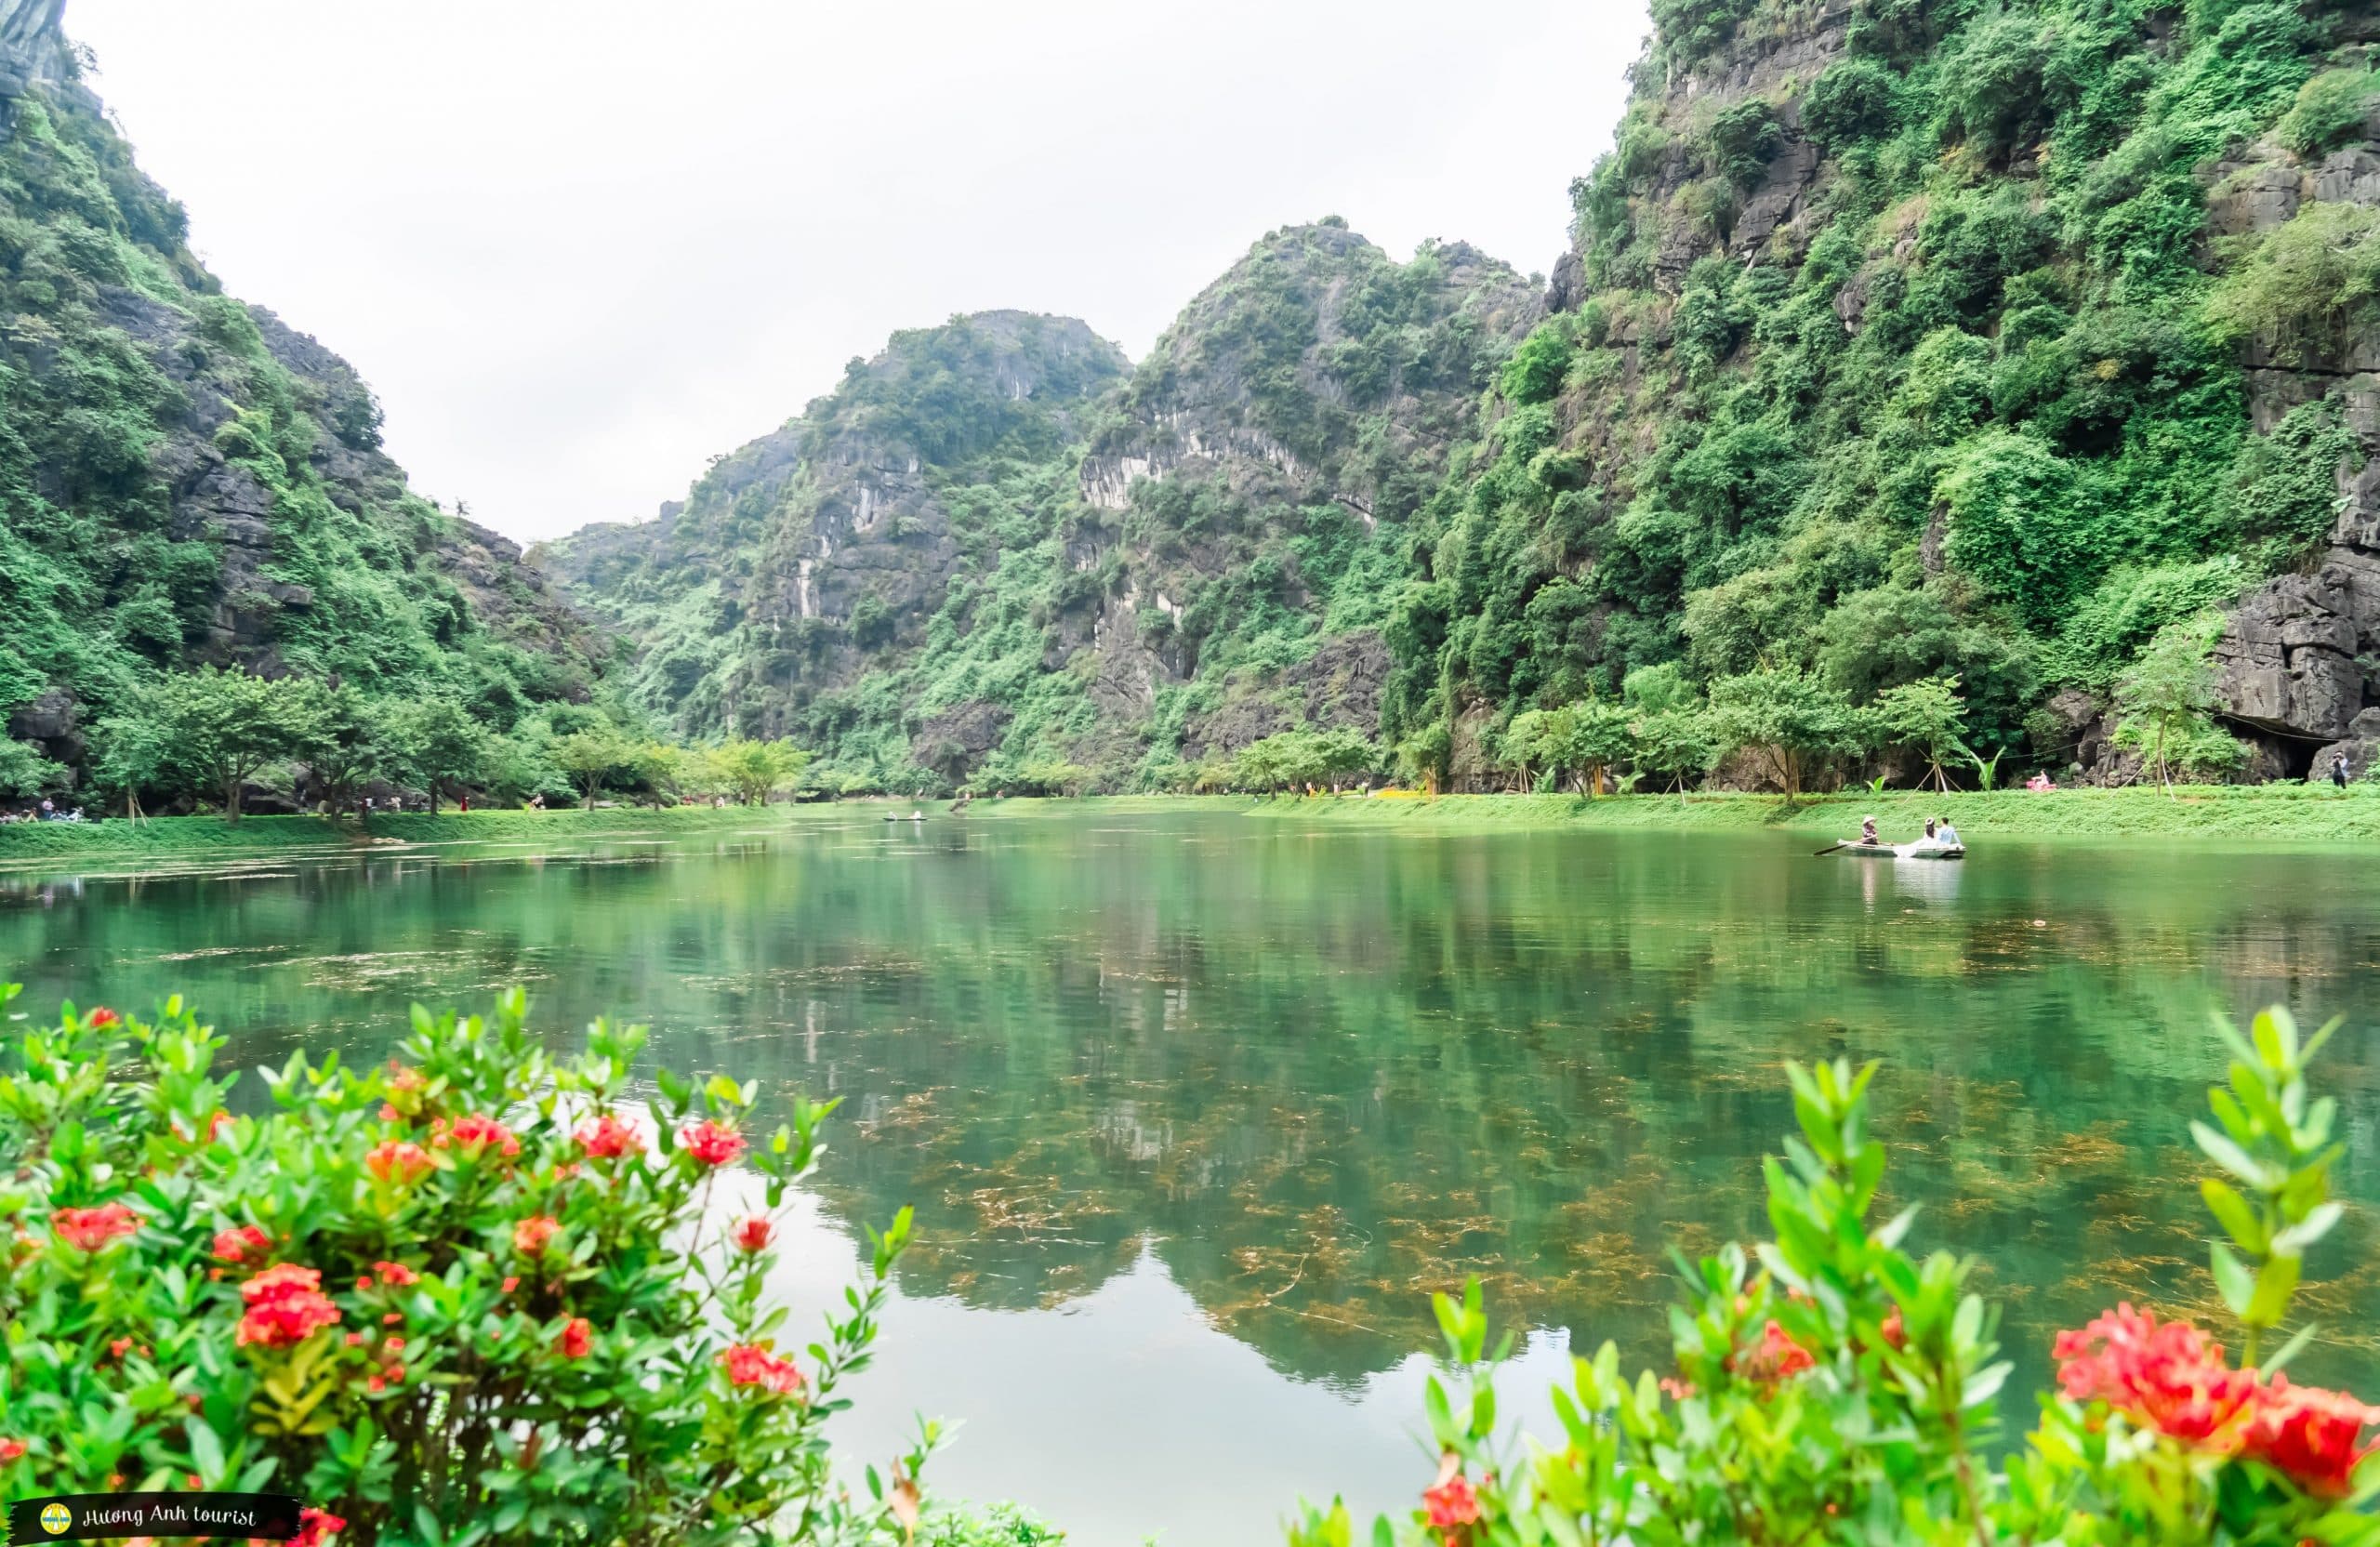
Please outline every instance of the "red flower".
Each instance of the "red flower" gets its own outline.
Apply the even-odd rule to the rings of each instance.
[[[104,1029],[121,1025],[121,1016],[111,1008],[100,1007],[89,1012],[86,1018],[86,1025],[92,1029]]]
[[[0,1465],[15,1461],[26,1454],[28,1449],[27,1443],[20,1439],[10,1438],[0,1441]]]
[[[392,1262],[382,1261],[373,1263],[375,1272],[385,1285],[394,1288],[409,1287],[418,1281],[419,1276],[416,1271],[403,1264]]]
[[[319,1509],[308,1507],[301,1510],[299,1533],[293,1540],[293,1547],[319,1547],[344,1528],[347,1523],[344,1519]]]
[[[746,1140],[733,1129],[707,1118],[682,1130],[680,1137],[686,1149],[700,1165],[713,1168],[728,1164],[736,1158],[746,1147]]]
[[[94,1208],[60,1210],[51,1218],[55,1235],[69,1245],[87,1253],[97,1253],[113,1239],[137,1233],[140,1223],[138,1216],[123,1203],[112,1203]]]
[[[1884,1342],[1895,1350],[1904,1350],[1908,1344],[1902,1311],[1898,1306],[1895,1306],[1881,1325],[1880,1332]]]
[[[579,1126],[574,1137],[588,1158],[615,1159],[643,1153],[647,1144],[638,1128],[607,1113]]]
[[[2347,1494],[2356,1464],[2379,1445],[2357,1445],[2363,1427],[2380,1421],[2380,1410],[2341,1392],[2291,1386],[2285,1375],[2275,1375],[2258,1400],[2245,1437],[2245,1451],[2290,1475],[2309,1492],[2332,1496]]]
[[[2222,1352],[2201,1329],[2183,1322],[2162,1323],[2124,1302],[2080,1330],[2060,1331],[2054,1345],[2062,1389],[2076,1401],[2101,1400],[2184,1444],[2229,1452],[2238,1447],[2239,1431],[2258,1394],[2254,1376],[2224,1367]]]
[[[516,1157],[521,1149],[517,1138],[500,1122],[483,1115],[468,1114],[456,1119],[450,1130],[442,1124],[433,1126],[432,1147],[452,1146],[462,1151],[468,1157],[477,1158],[492,1150],[506,1158]]]
[[[1683,1401],[1696,1395],[1697,1389],[1692,1382],[1674,1377],[1663,1377],[1658,1382],[1659,1390],[1673,1400]]]
[[[1787,1333],[1777,1320],[1767,1320],[1759,1343],[1748,1353],[1739,1354],[1728,1359],[1727,1368],[1741,1378],[1764,1384],[1771,1384],[1815,1368],[1815,1355]]]
[[[290,1347],[301,1342],[319,1329],[336,1325],[340,1319],[339,1308],[320,1292],[320,1274],[314,1269],[285,1263],[269,1269],[242,1284],[241,1294],[248,1308],[235,1329],[235,1343],[240,1346]]]
[[[501,1292],[509,1295],[516,1289],[519,1280],[518,1276],[509,1276],[502,1281]]]
[[[591,1325],[586,1317],[572,1317],[561,1332],[557,1346],[560,1353],[566,1358],[575,1359],[587,1357],[592,1351]]]
[[[433,1170],[433,1162],[426,1150],[410,1141],[384,1141],[368,1153],[365,1159],[366,1168],[377,1180],[400,1187],[409,1186]]]
[[[560,1223],[551,1217],[540,1215],[522,1220],[516,1225],[513,1235],[513,1244],[516,1250],[525,1256],[534,1258],[542,1255],[560,1228]]]
[[[1429,1526],[1441,1530],[1472,1524],[1479,1520],[1481,1512],[1474,1485],[1459,1471],[1460,1461],[1449,1453],[1443,1459],[1439,1481],[1421,1494]]]
[[[217,1261],[231,1263],[241,1263],[248,1260],[248,1253],[268,1251],[271,1244],[271,1237],[258,1226],[245,1225],[218,1232],[212,1240],[210,1253]]]
[[[731,1384],[736,1386],[758,1386],[769,1392],[783,1395],[800,1392],[804,1384],[803,1377],[791,1361],[776,1357],[764,1345],[746,1343],[730,1346],[720,1356]]]
[[[770,1245],[774,1233],[773,1223],[766,1216],[757,1215],[745,1219],[737,1225],[734,1237],[736,1248],[747,1253],[757,1253],[763,1250]]]

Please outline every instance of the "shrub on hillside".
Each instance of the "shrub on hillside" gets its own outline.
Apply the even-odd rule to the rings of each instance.
[[[1999,1390],[2011,1366],[1997,1356],[1997,1312],[1968,1288],[1976,1263],[1942,1250],[1920,1260],[1900,1249],[1916,1210],[1872,1222],[1887,1156],[1867,1127],[1869,1067],[1788,1065],[1800,1132],[1766,1168],[1772,1240],[1703,1258],[1671,1314],[1676,1368],[1623,1378],[1613,1343],[1578,1363],[1575,1386],[1552,1393],[1561,1435],[1516,1448],[1499,1423],[1494,1372],[1511,1340],[1492,1347],[1477,1286],[1436,1303],[1450,1364],[1425,1390],[1425,1411],[1439,1467],[1402,1531],[1381,1521],[1373,1540],[1452,1547],[1603,1543],[2038,1542],[2366,1543],[2380,1536],[2380,1470],[2363,1435],[2380,1412],[2346,1393],[2295,1385],[2282,1370],[2315,1329],[2282,1336],[2305,1255],[2340,1216],[2328,1193],[2338,1104],[2309,1094],[2305,1070],[2332,1027],[2303,1040],[2284,1010],[2259,1015],[2249,1038],[2222,1027],[2232,1055],[2228,1085],[2210,1093],[2215,1122],[2191,1125],[2200,1146],[2222,1174],[2201,1186],[2225,1237],[2211,1248],[2215,1289],[2242,1333],[2238,1365],[2201,1328],[2122,1304],[2056,1340],[2059,1390],[2042,1398],[2039,1425],[2005,1461],[1995,1459]],[[1343,1503],[1304,1508],[1289,1531],[1294,1547],[1349,1547],[1355,1531]]]
[[[0,1064],[0,1222],[14,1237],[0,1291],[0,1488],[15,1497],[113,1488],[275,1490],[307,1501],[308,1540],[455,1547],[538,1543],[866,1542],[902,1540],[918,1517],[917,1474],[935,1431],[853,1498],[831,1473],[822,1423],[848,1404],[837,1389],[867,1363],[891,1272],[909,1232],[906,1210],[873,1243],[871,1264],[816,1342],[798,1338],[766,1289],[774,1209],[813,1159],[824,1106],[795,1099],[788,1126],[763,1139],[745,1130],[754,1088],[720,1077],[700,1087],[659,1072],[654,1100],[628,1099],[644,1030],[595,1024],[582,1057],[552,1060],[530,1036],[517,990],[485,1022],[416,1011],[397,1059],[373,1069],[295,1057],[271,1083],[271,1113],[231,1117],[212,1060],[225,1042],[173,999],[154,1024],[69,1006],[50,1030],[12,1018],[13,1055]]]

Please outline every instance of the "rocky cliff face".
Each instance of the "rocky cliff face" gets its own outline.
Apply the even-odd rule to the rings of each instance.
[[[2353,441],[2335,449],[2336,517],[2321,550],[2240,599],[2219,648],[2223,708],[2259,740],[2275,773],[2321,777],[2335,753],[2345,752],[2359,774],[2372,767],[2380,748],[2370,710],[2380,704],[2380,320],[2362,315],[2328,328],[2277,326],[2246,338],[2242,348],[2252,413],[2259,433],[2273,434],[2294,412],[2329,404]],[[2241,246],[2272,240],[2303,218],[2333,211],[2380,212],[2380,95],[2363,103],[2360,120],[2328,147],[2299,153],[2268,135],[2214,167],[2208,227],[2211,236]],[[2366,49],[2380,33],[2380,14],[2348,18],[2349,46]]]
[[[1916,676],[1958,675],[1977,745],[2096,777],[2125,774],[2105,736],[2111,684],[2155,629],[2210,604],[2231,605],[2221,707],[2254,745],[2246,773],[2296,772],[2368,699],[2370,556],[2375,309],[2373,13],[2368,6],[2239,0],[2154,9],[2050,0],[1665,0],[1613,153],[1575,184],[1576,238],[1548,287],[1552,313],[1501,382],[1501,414],[1461,491],[1419,532],[1384,713],[1392,735],[1442,739],[1451,776],[1487,774],[1486,737],[1518,709],[1620,693],[1631,671],[1673,666],[1698,682],[1758,669],[1812,672],[1858,700]]]
[[[786,734],[808,727],[816,702],[915,656],[969,545],[993,563],[1007,538],[974,522],[981,481],[1052,457],[1082,434],[1091,400],[1123,373],[1123,355],[1077,320],[996,311],[900,335],[797,419],[719,459],[682,503],[671,503],[649,524],[596,526],[537,549],[532,556],[635,642],[628,680],[640,699],[686,734]]]
[[[1469,432],[1478,393],[1512,345],[1543,312],[1534,287],[1513,269],[1461,243],[1431,245],[1403,266],[1343,226],[1329,223],[1276,231],[1190,304],[1134,374],[1078,474],[1091,510],[1069,553],[1071,565],[1105,582],[1061,616],[1060,648],[1089,652],[1093,696],[1105,715],[1129,721],[1157,715],[1160,693],[1182,687],[1179,750],[1192,762],[1298,725],[1375,732],[1389,658],[1378,602],[1404,526],[1444,478],[1452,448]],[[1262,640],[1268,631],[1302,642],[1277,656]]]
[[[582,694],[592,668],[588,629],[507,540],[420,500],[380,446],[378,408],[354,369],[314,339],[230,298],[187,249],[183,211],[141,174],[78,75],[55,0],[0,0],[0,706],[13,735],[72,768],[86,755],[82,727],[152,673],[210,663],[279,673],[335,674],[375,692],[459,691],[499,727],[536,701]]]
[[[1542,311],[1535,288],[1508,268],[1461,245],[1434,245],[1401,265],[1335,221],[1275,231],[1191,304],[1137,369],[1074,321],[994,312],[906,335],[786,428],[723,458],[680,506],[642,527],[590,529],[534,554],[637,644],[634,693],[682,730],[795,734],[827,753],[829,772],[867,786],[1128,782],[1301,724],[1373,729],[1389,661],[1379,606],[1406,521],[1437,483],[1493,366]]]

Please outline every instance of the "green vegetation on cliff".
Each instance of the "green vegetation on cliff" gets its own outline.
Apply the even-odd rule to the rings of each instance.
[[[628,697],[683,734],[792,734],[823,753],[818,778],[848,787],[1047,789],[1186,783],[1198,758],[1303,724],[1372,732],[1386,659],[1381,602],[1399,575],[1402,523],[1432,491],[1511,341],[1540,310],[1521,276],[1464,246],[1431,245],[1402,265],[1334,220],[1274,231],[1191,304],[1138,368],[1076,321],[995,311],[900,335],[792,423],[718,461],[686,501],[646,526],[590,528],[535,554],[629,641]]]
[[[1333,220],[1276,231],[1186,308],[1146,362],[1114,380],[1078,375],[1061,426],[1017,406],[985,428],[980,320],[903,337],[787,433],[738,451],[653,528],[595,530],[549,550],[562,572],[634,641],[636,702],[686,730],[794,734],[822,749],[821,777],[853,787],[1157,788],[1215,782],[1217,761],[1276,734],[1362,732],[1414,774],[1473,788],[1579,769],[1785,785],[1945,769],[1976,781],[2033,765],[2121,781],[2142,766],[2138,715],[2118,691],[2160,630],[2182,627],[2212,657],[2181,764],[2196,774],[2297,774],[2371,696],[2358,655],[2380,612],[2352,600],[2380,522],[2364,400],[2380,299],[2373,41],[2352,7],[2273,0],[1665,1],[1614,152],[1574,185],[1575,238],[1543,302],[1514,272],[1459,245],[1432,245],[1399,265]],[[925,522],[905,549],[845,545],[833,491],[890,475],[876,445],[909,448]],[[2332,588],[2227,633],[2208,613],[2273,583]],[[1593,724],[1609,747],[1547,756]],[[2307,577],[2351,541],[2350,573]]]
[[[542,704],[585,695],[591,672],[579,623],[506,542],[416,496],[379,446],[379,409],[355,372],[311,339],[229,298],[187,247],[184,211],[139,173],[53,31],[31,43],[48,78],[0,107],[0,797],[104,776],[94,723],[134,711],[143,692],[202,663],[341,683],[372,698],[445,699],[490,728],[508,729]]]
[[[1662,0],[1659,36],[1613,152],[1574,187],[1579,240],[1555,278],[1558,310],[1518,350],[1463,477],[1425,508],[1391,635],[1399,654],[1384,721],[1393,738],[1436,733],[1456,774],[1483,765],[1485,732],[1527,707],[1618,693],[1631,669],[1675,661],[1704,684],[1759,670],[1807,668],[1856,701],[1928,676],[1964,683],[1971,740],[2062,765],[2075,729],[2039,709],[2060,688],[2101,693],[2156,631],[2307,557],[2327,536],[2362,454],[2332,381],[2241,366],[2331,354],[2374,313],[2372,190],[2352,174],[2321,181],[2366,204],[2309,200],[2285,219],[2245,200],[2244,188],[2287,186],[2335,147],[2364,137],[2377,86],[2344,8],[2244,0],[1860,2],[1826,18],[1771,0]]]

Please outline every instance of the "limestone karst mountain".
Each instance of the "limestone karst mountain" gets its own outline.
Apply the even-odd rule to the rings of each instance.
[[[1433,245],[1401,265],[1335,220],[1274,231],[1190,304],[1137,368],[1074,320],[990,312],[902,335],[794,422],[720,460],[686,500],[643,526],[591,528],[533,554],[631,644],[627,679],[638,702],[684,733],[793,734],[826,752],[835,776],[869,787],[930,788],[971,779],[1036,787],[1096,776],[1141,780],[1299,723],[1372,730],[1390,654],[1380,631],[1407,520],[1439,483],[1495,364],[1542,311],[1536,287],[1510,269],[1461,245]]]
[[[1115,788],[1179,782],[1199,759],[1296,724],[1361,728],[1459,784],[1501,780],[1496,736],[1517,711],[1620,694],[1632,671],[1667,694],[1748,671],[1807,672],[1858,702],[1922,676],[1958,676],[1976,749],[2084,778],[2129,777],[2137,761],[2111,746],[2110,690],[2159,627],[2225,607],[2219,704],[2247,777],[2297,776],[2343,736],[2380,754],[2380,155],[2371,7],[2287,0],[1662,0],[1616,150],[1574,184],[1575,234],[1540,301],[1512,271],[1452,244],[1398,266],[1334,223],[1276,232],[1186,310],[1150,359],[1077,414],[1065,454],[971,486],[998,532],[949,573],[919,548],[919,579],[820,617],[881,641],[856,676],[851,645],[747,666],[734,718],[711,676],[640,628],[579,550],[625,539],[599,534],[555,550],[590,604],[630,626],[648,701],[698,730],[729,722],[803,735],[852,781],[922,787],[1062,770]],[[745,553],[781,595],[820,553]]]
[[[1664,701],[1750,674],[1818,682],[1854,705],[1924,678],[1957,677],[1976,753],[2093,780],[2138,772],[2112,737],[2115,685],[2160,628],[2220,608],[2216,751],[2241,778],[2299,777],[2341,746],[2364,768],[2380,747],[2380,15],[2340,0],[1662,0],[1615,149],[1572,185],[1573,241],[1540,284],[1456,241],[1397,261],[1333,219],[1273,231],[1196,298],[1138,364],[1075,320],[995,311],[900,334],[785,427],[723,457],[654,522],[587,529],[530,556],[415,498],[379,449],[371,395],[336,356],[220,291],[186,250],[179,210],[140,176],[80,82],[52,0],[0,0],[0,284],[3,708],[45,755],[73,764],[89,715],[143,677],[210,660],[467,694],[498,725],[601,683],[620,716],[684,736],[790,734],[821,753],[817,777],[850,788],[1182,787],[1211,760],[1286,728],[1349,729],[1456,787],[1513,778],[1503,737],[1516,714],[1593,700]],[[1890,769],[1890,747],[1835,758],[1831,779]]]

